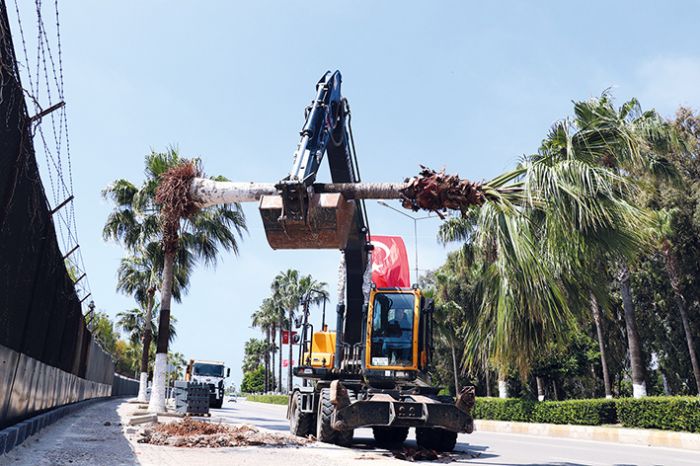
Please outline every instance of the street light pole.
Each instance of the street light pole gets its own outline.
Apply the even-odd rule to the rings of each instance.
[[[435,217],[433,215],[429,215],[421,217],[415,217],[406,213],[405,212],[394,207],[383,201],[376,201],[381,205],[390,209],[412,220],[414,225],[414,238],[415,272],[415,279],[414,283],[418,283],[418,251],[417,228],[417,221]]]

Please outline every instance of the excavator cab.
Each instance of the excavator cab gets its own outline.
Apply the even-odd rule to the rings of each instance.
[[[428,365],[432,322],[432,301],[423,297],[420,290],[415,287],[411,289],[392,288],[388,289],[371,289],[367,314],[364,368],[365,375],[371,379],[415,379],[418,372],[426,370]]]

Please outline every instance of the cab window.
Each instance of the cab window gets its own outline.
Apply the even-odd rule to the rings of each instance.
[[[415,295],[410,293],[376,293],[373,302],[370,363],[374,366],[413,366],[413,338],[414,316]]]

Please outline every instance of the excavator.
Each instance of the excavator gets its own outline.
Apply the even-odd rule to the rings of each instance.
[[[373,249],[364,200],[339,192],[322,192],[316,179],[324,157],[328,159],[332,183],[338,186],[349,186],[361,182],[354,144],[349,103],[341,94],[341,73],[328,71],[324,74],[316,86],[316,95],[305,113],[305,121],[290,173],[275,185],[275,193],[260,196],[260,210],[267,239],[272,249],[335,249],[341,252],[340,278],[335,331],[329,331],[325,321],[317,332],[309,322],[307,304],[298,338],[299,357],[292,372],[304,382],[290,393],[287,415],[292,433],[299,436],[315,435],[318,441],[342,445],[351,444],[354,428],[371,427],[377,444],[401,444],[406,438],[411,427],[416,428],[416,440],[420,446],[438,451],[452,451],[459,432],[470,433],[474,430],[472,412],[475,399],[474,387],[465,387],[455,397],[439,396],[440,387],[431,386],[429,372],[433,358],[433,335],[434,304],[416,285],[409,287],[378,287],[370,280]]]

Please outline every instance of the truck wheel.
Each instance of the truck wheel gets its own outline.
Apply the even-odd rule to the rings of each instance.
[[[457,433],[443,429],[437,428],[416,428],[416,441],[419,446],[441,452],[449,452],[453,450],[456,444],[457,437]]]
[[[406,439],[409,431],[409,427],[373,427],[373,435],[377,444],[381,446],[401,445]]]
[[[338,432],[331,428],[331,418],[334,408],[330,400],[330,390],[326,388],[320,390],[317,417],[316,436],[318,441],[326,443],[335,443],[336,437]]]
[[[316,436],[318,441],[326,443],[330,443],[345,446],[350,445],[353,438],[353,430],[345,431],[336,431],[331,426],[331,417],[335,408],[330,399],[330,390],[325,388],[320,391],[319,398],[316,431]]]
[[[309,413],[303,413],[300,408],[301,404],[301,393],[296,390],[290,399],[291,406],[290,407],[290,432],[294,435],[301,437],[306,437],[312,433],[312,426],[313,416]]]

